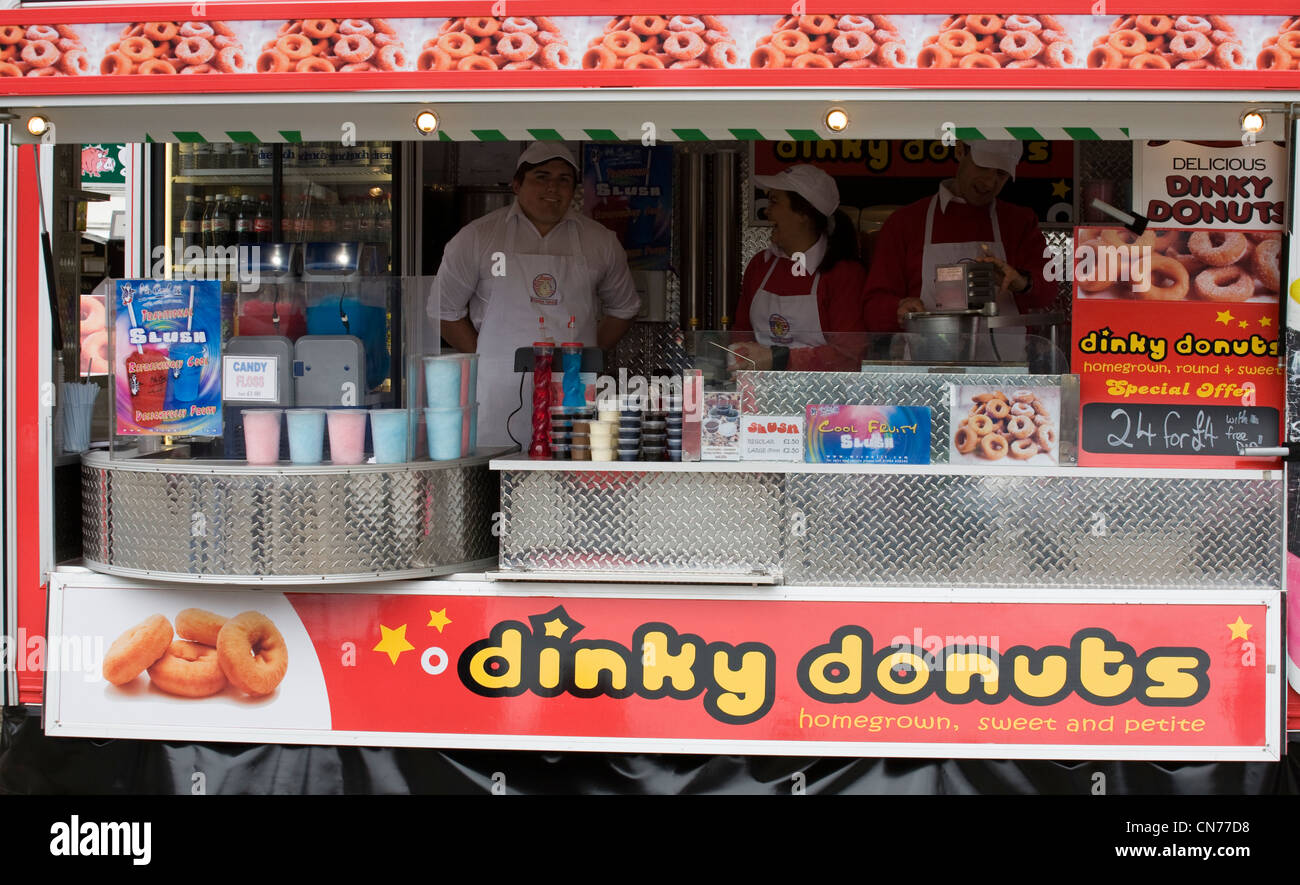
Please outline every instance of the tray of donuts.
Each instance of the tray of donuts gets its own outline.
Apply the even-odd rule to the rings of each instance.
[[[895,68],[908,66],[909,55],[904,37],[891,17],[877,14],[804,14],[783,16],[772,25],[770,32],[759,35],[749,61],[750,68]]]
[[[1090,68],[1131,69],[1226,70],[1246,68],[1248,64],[1243,41],[1229,19],[1220,15],[1199,16],[1170,14],[1144,14],[1140,15],[1122,15],[1114,19],[1106,32],[1096,37],[1086,56],[1086,65]]]
[[[952,399],[950,463],[964,465],[1056,466],[1060,463],[1058,419],[1060,415],[1060,387],[1048,386],[1005,390],[997,387],[952,385]]]
[[[1123,228],[1080,228],[1077,235],[1075,279],[1079,298],[1130,299],[1154,301],[1263,302],[1279,300],[1282,240],[1280,231],[1195,230],[1149,229],[1139,237]]]
[[[0,27],[0,76],[11,77],[34,76],[76,76],[92,73],[86,46],[77,30],[67,25],[7,25]]]
[[[615,16],[606,22],[601,33],[590,38],[581,59],[581,68],[591,70],[606,70],[734,68],[742,66],[737,43],[726,23],[718,16],[679,14]]]
[[[1005,14],[967,14],[949,16],[940,26],[937,34],[928,35],[917,55],[917,68],[985,68],[1018,69],[1074,67],[1078,61],[1072,41],[1065,25],[1053,15]]]
[[[544,16],[522,16],[496,17],[486,16],[453,18],[443,21],[435,35],[424,40],[415,62],[416,69],[423,71],[474,71],[568,69],[577,66],[567,38],[555,20]]]
[[[402,70],[410,68],[404,43],[394,27],[384,19],[318,19],[290,19],[279,25],[274,34],[262,43],[254,61],[254,69],[260,73],[355,73]]]
[[[118,37],[105,48],[99,66],[99,73],[105,75],[141,75],[238,73],[247,69],[243,45],[230,26],[220,21],[156,21],[130,23],[122,28]]]

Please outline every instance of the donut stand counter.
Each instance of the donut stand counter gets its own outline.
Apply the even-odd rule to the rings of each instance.
[[[16,729],[35,745],[49,737],[257,743],[316,778],[299,744],[384,747],[394,756],[436,749],[439,785],[488,764],[459,749],[516,749],[521,773],[555,750],[734,757],[736,786],[768,784],[756,757],[846,759],[825,788],[883,789],[889,774],[859,757],[1019,760],[1018,782],[1088,786],[1085,774],[1051,760],[1113,760],[1136,791],[1197,792],[1204,783],[1143,763],[1178,761],[1286,766],[1286,681],[1300,682],[1283,646],[1288,514],[1298,499],[1283,462],[1295,427],[1287,282],[1295,277],[1294,103],[1300,98],[1300,21],[1266,4],[1238,16],[1193,3],[1181,12],[1095,15],[1091,3],[1055,3],[1058,14],[956,14],[924,2],[903,13],[862,9],[791,16],[788,3],[719,0],[673,15],[518,0],[499,18],[490,3],[323,2],[233,4],[196,23],[190,5],[30,4],[0,11],[0,80],[7,226],[0,249],[6,287],[6,634],[14,639],[47,635],[92,664],[7,665],[4,702],[41,710]],[[126,281],[183,283],[187,201],[157,186],[161,170],[219,206],[232,195],[202,163],[243,156],[236,211],[272,192],[271,228],[345,242],[386,222],[400,232],[389,251],[362,246],[357,264],[426,283],[438,261],[428,255],[444,181],[504,192],[485,168],[513,162],[502,146],[536,139],[587,147],[670,148],[675,204],[664,301],[606,358],[616,405],[593,401],[584,460],[570,424],[564,460],[464,446],[445,460],[293,465],[277,451],[262,464],[93,451],[81,460],[81,559],[58,561],[55,539],[71,518],[53,496],[53,390],[64,380],[50,321],[64,300],[47,281],[42,232],[70,227],[49,198],[52,159],[63,144],[127,142],[141,169],[129,212]],[[971,366],[930,349],[945,318],[920,315],[854,372],[740,372],[682,396],[701,423],[614,455],[628,375],[668,374],[693,381],[707,349],[699,330],[727,327],[744,265],[768,243],[752,178],[793,162],[822,164],[856,200],[861,242],[870,245],[868,208],[912,202],[903,179],[936,183],[951,173],[955,143],[1015,138],[1026,145],[1018,196],[1032,190],[1061,295],[1031,332],[1051,336],[1067,357]],[[420,343],[405,350],[405,387],[378,405],[472,409],[471,402],[427,403]],[[154,357],[129,338],[117,398]],[[393,339],[422,322],[424,301],[405,301],[392,319]],[[409,790],[398,760],[370,788]],[[654,788],[675,789],[671,763],[650,762]],[[351,338],[366,297],[336,307]],[[603,408],[613,408],[605,459],[594,456]],[[1223,765],[1218,787],[1232,793],[1245,777]],[[304,247],[296,274],[327,273]],[[309,217],[326,181],[328,221]],[[985,325],[1009,335],[1023,321],[1002,316]],[[115,742],[93,750],[111,768]]]

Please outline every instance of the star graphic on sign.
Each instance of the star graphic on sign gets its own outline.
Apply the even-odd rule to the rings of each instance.
[[[1224,311],[1218,312],[1215,322],[1221,323],[1225,325],[1229,325],[1231,321],[1235,318],[1228,309]]]
[[[534,636],[542,635],[549,638],[559,638],[568,639],[580,632],[584,626],[568,615],[563,606],[559,606],[546,613],[530,616],[529,621],[531,622]]]
[[[1052,183],[1052,195],[1055,197],[1064,198],[1071,189],[1063,179]]]
[[[1261,327],[1268,327],[1272,326],[1272,321],[1270,317],[1265,316],[1260,318],[1259,323]]]
[[[1230,630],[1232,634],[1230,639],[1248,639],[1248,632],[1253,625],[1245,623],[1239,615],[1235,623],[1226,625]]]
[[[1248,320],[1241,320],[1238,324],[1240,328],[1244,329],[1248,327]]]
[[[371,651],[387,653],[390,658],[391,663],[395,665],[400,654],[404,652],[414,650],[414,646],[405,638],[406,625],[404,624],[394,630],[380,624],[382,639]]]
[[[446,616],[446,608],[437,611],[430,610],[430,621],[426,626],[436,627],[439,633],[442,633],[445,626],[453,621]]]

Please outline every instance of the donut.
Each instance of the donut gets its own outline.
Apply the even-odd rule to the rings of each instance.
[[[25,39],[25,31],[21,26],[13,25],[7,25],[5,26],[0,26],[0,44],[9,45],[15,45]]]
[[[1149,277],[1149,287],[1146,291],[1137,293],[1143,300],[1185,300],[1188,294],[1190,277],[1187,268],[1176,259],[1160,254],[1153,254],[1151,258],[1151,271]]]
[[[1300,30],[1289,30],[1279,35],[1277,39],[1276,45],[1285,51],[1293,58],[1300,56]]]
[[[128,75],[134,72],[134,62],[121,52],[108,52],[101,62],[100,71],[102,75]]]
[[[1000,42],[1000,49],[1012,58],[1019,61],[1033,59],[1043,48],[1043,44],[1035,34],[1026,30],[1010,31]]]
[[[464,32],[475,37],[493,36],[501,29],[501,23],[494,17],[466,17],[463,23]]]
[[[153,75],[177,74],[177,70],[173,64],[167,60],[162,58],[153,58],[140,63],[135,72],[136,74]]]
[[[175,55],[182,62],[188,65],[206,64],[216,53],[216,49],[210,41],[202,37],[185,37],[175,45]]]
[[[799,27],[811,34],[826,34],[834,29],[838,20],[836,16],[824,14],[815,14],[811,15],[801,15],[798,20]]]
[[[375,33],[384,34],[394,36],[398,33],[395,28],[383,18],[371,18],[369,21]]]
[[[1208,36],[1197,31],[1184,31],[1175,35],[1169,42],[1169,50],[1184,60],[1194,60],[1203,58],[1211,53],[1214,47]]]
[[[700,35],[691,31],[678,31],[673,33],[664,40],[663,47],[664,51],[675,59],[680,60],[694,59],[706,51],[706,44]]]
[[[1146,34],[1151,35],[1162,35],[1174,29],[1174,20],[1168,15],[1137,15],[1135,19],[1135,27]]]
[[[1197,274],[1194,281],[1194,289],[1198,297],[1213,302],[1240,302],[1245,301],[1254,296],[1254,281],[1250,274],[1236,266],[1213,266]]]
[[[613,69],[617,67],[619,59],[613,52],[602,44],[588,49],[584,54],[581,61],[582,69]],[[771,50],[779,55],[776,50]]]
[[[1056,446],[1057,436],[1055,428],[1050,423],[1044,423],[1039,426],[1032,439],[1043,451],[1050,451]]]
[[[1141,32],[1130,28],[1115,31],[1108,36],[1107,41],[1109,45],[1123,56],[1128,57],[1139,55],[1147,50],[1147,39]]]
[[[964,55],[958,63],[958,68],[1000,68],[1001,66],[998,60],[987,54],[979,52]]]
[[[1010,407],[1008,402],[1004,399],[994,399],[987,401],[985,406],[986,414],[995,421],[1002,420],[1008,417],[1010,413]]]
[[[144,24],[143,31],[143,36],[158,43],[168,43],[179,34],[179,26],[172,22],[149,22]]]
[[[1171,62],[1159,55],[1147,52],[1139,54],[1130,58],[1129,63],[1130,69],[1171,69]]]
[[[971,454],[979,444],[979,437],[971,430],[967,427],[960,427],[956,432],[954,436],[954,444],[958,452],[964,454]]]
[[[1001,391],[997,391],[972,395],[972,402],[985,405],[994,400],[999,400],[1008,401],[1006,395]]]
[[[363,63],[375,55],[375,45],[367,36],[359,34],[349,34],[338,39],[334,45],[335,54],[348,64]]]
[[[739,64],[739,55],[735,45],[729,42],[718,42],[710,46],[704,55],[705,63],[715,68],[734,67]]]
[[[124,55],[134,63],[142,62],[155,57],[155,48],[152,42],[143,37],[133,36],[123,39],[120,43],[117,51]]]
[[[1091,49],[1086,59],[1087,66],[1091,68],[1120,68],[1124,66],[1125,58],[1119,51],[1107,44],[1095,47]]]
[[[227,679],[220,666],[217,650],[209,645],[182,640],[172,641],[162,656],[147,669],[151,682],[163,691],[177,696],[195,698],[208,697],[221,691],[227,686]]]
[[[312,39],[330,38],[338,31],[338,26],[333,19],[305,19],[302,23],[302,33]]]
[[[216,647],[220,668],[232,685],[246,694],[257,696],[267,695],[274,691],[283,678],[287,669],[288,657],[284,639],[271,621],[264,615],[255,611],[246,611],[228,620],[219,631]]]
[[[499,70],[498,65],[491,59],[481,55],[471,55],[460,58],[455,69],[463,71],[486,70]],[[344,69],[354,67],[354,65],[347,65]]]
[[[280,49],[272,49],[262,52],[259,56],[256,63],[256,70],[261,73],[273,73],[291,70],[292,62]]]
[[[834,62],[826,56],[809,52],[794,58],[791,62],[791,68],[834,68]]]
[[[437,47],[447,54],[452,60],[458,60],[470,55],[475,50],[475,42],[473,37],[463,32],[451,32],[438,38]]]
[[[376,55],[376,63],[380,70],[390,71],[404,69],[407,64],[407,59],[401,47],[395,44],[390,44],[380,47]]]
[[[1007,423],[1006,429],[1009,434],[1018,440],[1027,438],[1033,434],[1035,427],[1032,421],[1028,416],[1023,415],[1011,416]]]
[[[664,61],[654,55],[646,53],[637,53],[623,59],[623,66],[624,70],[648,69],[664,69],[666,66]]]
[[[841,15],[837,21],[836,27],[842,32],[853,31],[860,31],[869,33],[875,30],[875,25],[867,16],[861,15],[847,14],[849,15]]]
[[[1004,20],[999,16],[992,14],[967,14],[965,18],[964,25],[965,29],[975,34],[984,35],[993,35],[1003,28]]]
[[[1280,238],[1265,239],[1257,245],[1252,256],[1252,266],[1255,274],[1264,290],[1272,292],[1280,292],[1280,264],[1281,242]]]
[[[217,68],[210,64],[202,64],[198,65],[189,65],[180,71],[180,75],[193,75],[213,73],[217,73],[221,72]]]
[[[59,61],[61,54],[53,42],[46,40],[37,40],[28,42],[21,52],[21,59],[34,67],[39,68],[50,67]]]
[[[1017,438],[1009,445],[1009,453],[1011,458],[1019,460],[1026,460],[1039,453],[1040,449],[1038,444],[1027,438]]]
[[[81,343],[82,360],[86,372],[98,373],[107,371],[108,355],[107,356],[108,338],[107,331],[101,328],[85,337]]]
[[[1049,67],[1070,67],[1076,64],[1077,59],[1072,46],[1066,41],[1058,41],[1047,44],[1046,54]]]
[[[778,49],[788,56],[798,56],[808,51],[810,47],[809,37],[801,31],[790,29],[785,29],[772,34],[771,45]]]
[[[1222,68],[1239,68],[1245,65],[1246,58],[1244,50],[1239,44],[1223,42],[1213,48],[1212,62]]]
[[[1257,56],[1256,67],[1262,70],[1286,70],[1293,67],[1293,57],[1282,48],[1274,46],[1265,49]]]
[[[661,15],[638,15],[630,17],[629,24],[632,31],[639,36],[652,36],[662,32],[668,27],[668,21]]]
[[[1240,232],[1196,231],[1189,236],[1188,243],[1189,251],[1200,260],[1213,267],[1222,267],[1232,265],[1244,258],[1250,244]],[[1215,246],[1215,238],[1221,241]]]
[[[983,437],[993,432],[994,426],[993,420],[987,415],[983,414],[971,416],[970,427],[978,436]]]
[[[778,48],[769,44],[759,47],[750,55],[750,68],[774,68],[786,66],[786,54]],[[584,68],[586,59],[584,55]]]
[[[537,42],[529,34],[520,32],[508,33],[497,42],[497,51],[510,61],[516,62],[530,59],[539,49]]]
[[[336,70],[334,65],[324,57],[318,56],[311,56],[297,61],[294,65],[294,72],[313,72],[332,73]]]
[[[214,29],[208,24],[204,22],[191,22],[183,22],[178,31],[178,34],[183,37],[197,36],[207,39],[212,39],[215,35]]]
[[[122,685],[133,680],[160,658],[167,650],[173,639],[172,624],[162,614],[155,614],[126,631],[113,642],[104,657],[102,671],[104,678],[113,685]]]
[[[245,58],[242,51],[239,47],[228,47],[218,50],[216,66],[218,70],[224,73],[237,72],[245,66]]]
[[[917,53],[917,68],[945,68],[953,66],[953,57],[949,51],[936,43],[924,47]]]
[[[1035,413],[1029,402],[1017,402],[1013,403],[1010,407],[1010,414],[1011,418],[1020,417],[1032,418]]]
[[[1199,16],[1192,16],[1184,15],[1176,17],[1174,25],[1174,29],[1181,32],[1200,32],[1208,35],[1214,28],[1208,20]]]
[[[991,433],[982,437],[979,444],[979,451],[982,456],[990,460],[998,460],[1004,457],[1008,451],[1008,443],[1004,437],[995,433]]]
[[[889,41],[878,45],[875,57],[878,64],[882,67],[895,68],[904,66],[907,62],[907,56],[905,46],[899,41]]]
[[[417,60],[417,69],[422,71],[435,70],[447,70],[451,68],[452,60],[446,52],[436,47],[423,49]]]
[[[363,19],[346,19],[339,22],[338,33],[345,35],[360,35],[368,37],[374,34],[376,29],[372,23]]]
[[[708,29],[704,22],[698,17],[687,15],[675,15],[669,20],[668,29],[675,32],[693,32],[701,35]]]
[[[508,17],[501,22],[501,30],[508,33],[522,33],[532,35],[538,32],[538,26],[531,19],[524,17]]]

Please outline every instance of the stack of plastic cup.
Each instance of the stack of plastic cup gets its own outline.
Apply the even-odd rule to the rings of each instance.
[[[369,411],[374,449],[374,463],[401,463],[407,461],[408,424],[409,418],[407,409],[379,409]]]
[[[279,459],[282,409],[245,409],[242,414],[247,462],[251,465],[272,465],[277,463]]]
[[[290,459],[292,463],[301,465],[318,464],[323,460],[323,449],[326,412],[322,409],[285,409],[289,437]]]
[[[476,447],[477,402],[476,393],[478,354],[445,354],[424,359],[427,408],[426,415],[430,455],[433,460],[449,460],[469,456]]]
[[[359,409],[330,409],[327,414],[327,421],[330,444],[331,462],[335,464],[348,465],[363,463],[365,459],[364,446],[367,412]]]
[[[640,459],[642,427],[642,412],[637,397],[620,397],[619,410],[619,424],[617,432],[618,461],[636,461]]]

